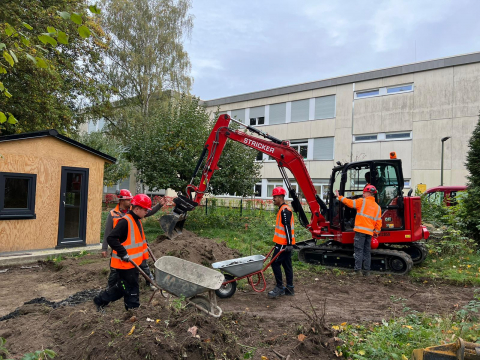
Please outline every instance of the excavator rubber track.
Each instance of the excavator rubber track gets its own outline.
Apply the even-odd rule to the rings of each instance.
[[[425,260],[428,255],[428,250],[424,242],[413,242],[412,243],[404,244],[382,245],[382,249],[393,250],[401,251],[406,253],[410,256],[412,260],[414,265],[420,264]]]
[[[298,256],[299,260],[305,263],[320,265],[337,268],[354,269],[353,247],[333,245],[329,243],[316,245],[312,239],[308,241],[295,244],[298,251]],[[413,266],[413,262],[410,256],[406,253],[402,251],[386,249],[371,249],[372,260],[371,265],[371,271],[385,274],[404,275],[408,273]]]

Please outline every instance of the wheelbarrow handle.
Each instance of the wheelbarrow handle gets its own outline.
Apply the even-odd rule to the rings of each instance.
[[[157,283],[152,280],[135,262],[131,259],[129,259],[129,261],[139,272],[145,279],[153,285],[160,290],[162,290]]]
[[[156,258],[153,253],[153,252],[147,243],[147,249],[149,253],[152,258],[153,261],[156,262]]]

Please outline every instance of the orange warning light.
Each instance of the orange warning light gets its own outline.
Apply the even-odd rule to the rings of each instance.
[[[397,159],[397,157],[396,152],[390,152],[390,159]]]

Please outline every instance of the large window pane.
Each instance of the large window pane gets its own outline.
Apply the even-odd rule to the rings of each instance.
[[[305,121],[309,120],[309,99],[305,99],[307,100],[293,101],[291,104],[291,122],[298,122]]]
[[[231,116],[232,118],[237,120],[238,121],[245,122],[245,109],[240,109],[238,110],[234,110],[231,112]]]
[[[332,96],[328,96],[320,97],[315,99],[315,118],[316,120],[320,119],[324,119],[331,118],[335,117],[335,95],[330,95]]]
[[[334,137],[327,137],[325,138],[315,138],[313,146],[313,160],[333,160],[334,156]]]
[[[286,122],[286,103],[282,103],[278,104],[270,105],[269,110],[269,123],[270,125],[287,123]]]
[[[5,188],[4,209],[28,209],[28,201],[29,179],[15,178],[8,178],[8,176],[5,180]]]

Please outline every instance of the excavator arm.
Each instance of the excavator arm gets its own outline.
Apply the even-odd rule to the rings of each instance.
[[[309,230],[314,238],[319,238],[322,232],[329,231],[329,225],[322,214],[321,210],[327,208],[317,194],[302,157],[297,151],[290,147],[288,141],[282,141],[255,128],[236,121],[225,114],[221,114],[218,119],[209,137],[206,142],[201,156],[193,173],[191,182],[186,189],[187,197],[180,195],[175,201],[176,206],[173,215],[165,215],[160,221],[163,229],[170,238],[180,235],[187,212],[194,209],[200,202],[208,188],[209,183],[214,173],[218,168],[218,164],[228,138],[266,154],[275,159],[287,186],[292,202],[293,209],[297,214],[301,224]],[[295,191],[291,186],[285,169],[289,170],[295,178],[306,199],[312,215],[310,221],[308,221]],[[229,128],[231,120],[236,122],[263,138],[249,135],[242,131]],[[200,182],[198,186],[192,184],[206,156],[206,160],[202,170]]]

